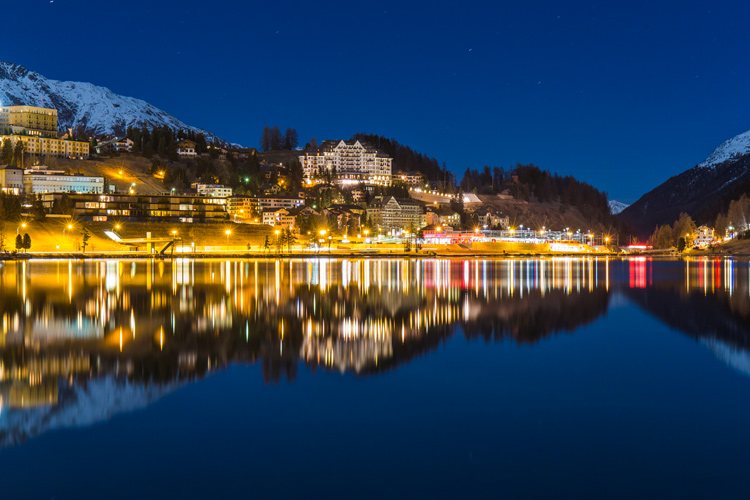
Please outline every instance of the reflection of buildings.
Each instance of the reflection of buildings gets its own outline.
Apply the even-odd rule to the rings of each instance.
[[[310,367],[366,374],[393,368],[431,350],[460,330],[468,337],[510,338],[518,342],[533,342],[556,331],[572,331],[576,325],[597,318],[607,307],[608,261],[591,259],[519,260],[408,260],[404,259],[336,260],[327,259],[230,261],[176,259],[172,261],[53,261],[7,262],[0,270],[0,393],[3,401],[0,442],[10,443],[52,427],[40,422],[55,412],[66,413],[55,425],[71,425],[64,422],[91,422],[161,396],[163,391],[232,363],[261,363],[265,379],[293,378],[300,360]],[[101,391],[114,391],[113,398],[123,403],[115,405]],[[16,413],[29,412],[33,425]],[[25,426],[22,432],[7,428],[8,424]],[[103,405],[101,412],[85,405]]]

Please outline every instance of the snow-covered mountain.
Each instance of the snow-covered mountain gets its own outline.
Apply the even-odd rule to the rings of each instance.
[[[616,200],[610,200],[609,203],[610,210],[613,215],[615,215],[621,212],[629,206],[627,204],[620,202]]]
[[[686,171],[669,179],[647,193],[619,214],[619,218],[644,237],[652,233],[657,225],[673,223],[683,211],[692,216],[700,224],[713,222],[717,214],[727,206],[730,200],[737,199],[744,193],[750,190],[750,131],[738,135],[718,146],[706,160]]]
[[[708,158],[697,166],[702,168],[708,168],[713,167],[725,161],[745,155],[750,153],[750,130],[738,135],[731,139],[726,141],[716,148]]]
[[[88,133],[122,135],[128,126],[145,126],[149,128],[165,125],[175,129],[193,130],[197,133],[204,133],[208,140],[221,140],[208,131],[188,125],[180,120],[142,100],[119,95],[106,88],[83,82],[61,81],[49,79],[20,65],[0,61],[0,105],[29,105],[54,108],[58,110],[58,126],[61,131],[82,126]]]

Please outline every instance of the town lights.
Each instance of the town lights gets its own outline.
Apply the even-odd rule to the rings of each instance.
[[[321,229],[319,232],[321,236],[324,236],[325,235],[327,231],[325,229]]]

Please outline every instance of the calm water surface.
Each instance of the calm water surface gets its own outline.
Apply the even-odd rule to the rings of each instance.
[[[719,260],[674,261],[583,259],[517,260],[318,260],[113,261],[3,263],[0,269],[0,498],[68,499],[135,498],[744,498],[750,495],[750,273],[747,261]]]

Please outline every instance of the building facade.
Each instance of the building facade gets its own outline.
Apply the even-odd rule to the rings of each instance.
[[[41,195],[46,208],[52,208],[61,201],[63,196],[67,196],[72,204],[72,218],[88,221],[157,222],[180,222],[184,223],[203,222],[217,222],[226,221],[228,217],[224,206],[216,203],[210,198],[196,195],[189,196],[181,195],[154,196],[144,195],[116,194],[72,194],[50,193]]]
[[[8,166],[0,166],[0,189],[3,193],[18,195],[22,192],[24,187],[23,182],[23,170],[19,168]]]
[[[232,188],[221,185],[215,184],[195,184],[195,188],[197,193],[202,196],[206,196],[218,198],[227,198],[232,196]]]
[[[372,220],[373,228],[385,232],[393,230],[415,230],[424,226],[424,210],[419,204],[410,199],[397,198],[392,196],[383,197],[379,196],[374,199],[372,204],[367,209],[368,216]]]
[[[277,209],[281,208],[292,209],[304,205],[304,199],[297,197],[271,196],[262,196],[258,197],[248,196],[232,196],[227,199],[227,212],[233,220],[243,219],[249,222],[256,222],[255,218],[260,220],[262,211],[268,209]]]
[[[104,177],[95,176],[73,175],[58,173],[49,174],[31,171],[27,171],[23,176],[23,189],[25,193],[37,194],[40,193],[87,193],[100,194],[104,193]]]
[[[23,143],[26,154],[45,156],[80,158],[87,158],[89,154],[89,142],[57,139],[57,110],[49,108],[21,105],[23,106],[0,106],[0,142],[10,140],[14,149],[19,141]]]
[[[193,158],[197,156],[196,149],[196,143],[188,139],[180,141],[177,145],[177,152],[179,156],[184,157],[193,157]]]
[[[342,141],[324,141],[317,150],[306,152],[299,157],[303,169],[305,181],[309,184],[315,184],[320,182],[328,176],[332,176],[337,183],[343,186],[360,184],[386,186],[391,185],[392,158],[365,143],[358,141]]]

